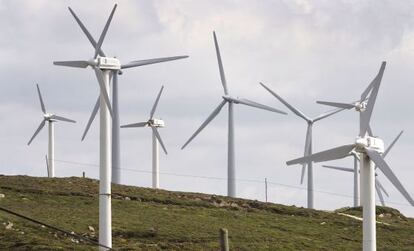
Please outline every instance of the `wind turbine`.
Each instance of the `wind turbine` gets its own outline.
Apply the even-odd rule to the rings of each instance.
[[[54,64],[64,66],[82,68],[91,67],[95,72],[100,88],[100,95],[94,109],[92,116],[88,123],[87,129],[100,108],[100,177],[99,200],[99,243],[109,248],[112,248],[111,203],[111,164],[114,171],[115,181],[119,183],[119,127],[117,74],[120,74],[122,69],[162,62],[183,58],[188,56],[180,57],[164,58],[134,61],[123,65],[117,58],[111,57],[107,57],[101,48],[104,39],[117,6],[115,4],[97,43],[89,32],[70,7],[69,10],[94,48],[94,53],[92,59],[88,60],[70,61],[55,61]],[[109,97],[111,77],[112,77],[113,93],[113,108],[112,110]],[[113,163],[112,158],[111,150],[115,151]],[[111,132],[113,133],[114,139],[113,145],[112,143]],[[113,123],[115,129],[111,130],[111,123]]]
[[[118,99],[118,80],[117,75],[122,73],[121,70],[134,67],[169,61],[189,57],[183,56],[165,58],[161,58],[133,61],[123,65],[117,58],[111,57],[107,57],[101,48],[104,39],[117,6],[115,4],[100,36],[97,43],[95,40],[71,8],[69,10],[94,48],[94,53],[93,58],[89,60],[69,61],[55,61],[54,64],[64,66],[82,68],[91,67],[95,72],[100,88],[100,94],[87,125],[85,132],[82,138],[84,138],[99,108],[100,111],[100,175],[99,204],[99,244],[112,248],[111,205],[111,175],[114,175],[114,181],[120,183],[120,162],[119,157],[120,153],[119,138],[119,122]],[[112,95],[112,108],[111,106],[109,96],[110,91],[111,77],[113,90]]]
[[[277,109],[254,102],[243,98],[235,97],[230,96],[228,90],[222,61],[217,40],[215,32],[213,32],[214,40],[218,63],[220,75],[221,80],[224,91],[224,96],[222,96],[222,100],[220,103],[209,116],[180,149],[183,149],[205,128],[219,113],[226,104],[228,104],[228,188],[227,195],[231,197],[236,197],[235,170],[235,155],[234,132],[233,104],[242,104],[253,107],[270,111],[282,114],[286,114],[286,113]]]
[[[326,101],[317,101],[317,103],[330,106],[343,108],[348,110],[354,108],[356,111],[360,113],[360,126],[361,124],[366,122],[364,120],[370,119],[365,116],[363,116],[363,113],[366,109],[368,104],[367,101],[367,97],[369,93],[370,93],[374,86],[378,81],[380,82],[382,77],[381,73],[381,69],[384,68],[385,70],[385,62],[383,62],[380,71],[361,95],[360,99],[357,101],[349,103],[332,102]],[[367,132],[369,136],[373,136],[373,133],[369,124],[368,122],[367,131]],[[397,136],[397,137],[391,144],[389,149],[392,149],[391,148],[399,138],[401,136],[402,132]],[[404,197],[410,202],[410,197],[408,197],[403,193]],[[361,189],[363,189],[364,183],[360,183]],[[387,149],[388,151],[384,152],[384,157],[386,156],[389,150]],[[363,200],[362,198],[363,194],[361,194],[361,201]],[[376,165],[375,170],[377,167]],[[395,188],[399,189],[398,187]],[[393,183],[391,180],[390,181]]]
[[[352,156],[354,161],[354,168],[343,167],[328,165],[322,165],[322,167],[333,169],[341,171],[350,172],[354,173],[354,207],[358,207],[359,205],[359,187],[358,172],[359,174],[358,165],[359,157],[357,153],[355,152],[351,152],[349,156]],[[385,203],[384,198],[382,193],[384,193],[388,198],[389,196],[388,194],[384,187],[378,179],[377,177],[378,175],[379,174],[375,173],[375,188],[378,196],[380,200],[382,206],[385,206]],[[394,145],[398,140],[402,134],[403,132],[402,130],[388,147],[382,155],[383,158],[385,158]],[[377,168],[376,166],[375,169]]]
[[[28,145],[32,144],[31,143],[37,135],[45,125],[46,121],[48,124],[48,155],[46,155],[46,161],[48,177],[55,177],[54,170],[54,123],[60,121],[75,123],[76,123],[76,121],[60,116],[49,113],[46,110],[40,90],[40,89],[37,83],[36,85],[38,94],[40,102],[42,113],[43,111],[43,119],[35,132],[28,142]]]
[[[54,62],[55,65],[83,68],[90,66],[95,72],[100,88],[100,96],[99,100],[100,110],[100,171],[99,194],[99,243],[109,248],[112,248],[112,229],[111,196],[111,131],[111,119],[112,111],[108,94],[110,91],[110,78],[112,73],[115,77],[117,73],[113,74],[113,71],[117,71],[121,69],[121,65],[119,59],[106,57],[101,50],[101,46],[105,37],[107,31],[117,5],[115,5],[109,17],[97,43],[90,37],[91,42],[95,48],[93,58],[89,60],[77,61],[62,61]],[[107,250],[105,249],[100,246],[100,250]]]
[[[267,91],[275,97],[282,103],[290,110],[299,117],[303,119],[307,122],[307,131],[306,135],[305,144],[304,156],[312,154],[312,132],[313,124],[318,121],[328,117],[341,111],[345,109],[341,108],[325,112],[313,118],[308,117],[301,111],[290,104],[277,94],[268,87],[262,83],[260,83]],[[301,180],[301,185],[303,182],[305,171],[306,166],[308,167],[307,196],[307,208],[314,208],[314,194],[313,173],[313,169],[312,162],[309,162],[302,165]]]
[[[106,59],[114,63],[108,63],[113,66],[104,68],[111,71],[112,79],[112,141],[111,152],[112,150],[112,183],[121,184],[120,141],[119,133],[120,128],[119,111],[118,86],[118,75],[122,74],[122,70],[130,68],[142,66],[186,58],[189,56],[178,56],[158,58],[139,60],[132,61],[126,64],[121,64],[119,60],[115,58],[107,58],[101,47],[103,40],[99,39],[97,43],[88,30],[72,9],[69,7],[70,12],[94,48],[98,48],[95,53],[94,60],[90,61],[60,62],[55,62],[56,65],[70,66],[75,67],[81,67],[85,68],[89,65],[92,67],[96,65],[97,60],[105,61]],[[83,141],[99,109],[100,103],[100,97],[98,97],[82,137],[82,141]],[[116,3],[106,25],[109,25],[113,14],[117,6]],[[102,34],[107,31],[105,29]]]
[[[360,131],[355,141],[355,143],[341,146],[307,156],[292,160],[287,161],[287,165],[306,163],[310,161],[317,162],[328,161],[343,158],[347,156],[353,151],[357,152],[360,156],[361,175],[360,180],[361,184],[365,184],[361,188],[363,212],[363,251],[372,251],[376,250],[375,204],[375,174],[374,165],[377,165],[378,167],[407,200],[414,206],[414,201],[380,154],[384,154],[384,142],[379,138],[371,136],[367,134],[372,113],[381,82],[386,63],[384,61],[377,76],[374,80],[370,96],[367,103],[363,102],[365,104],[360,106]]]
[[[167,155],[167,151],[159,133],[157,128],[161,128],[165,126],[164,120],[153,118],[161,95],[164,87],[162,86],[160,90],[153,106],[151,110],[150,115],[148,121],[129,124],[121,126],[121,128],[127,128],[142,127],[149,126],[152,130],[152,149],[153,153],[152,162],[152,187],[158,190],[159,186],[159,145],[160,143],[163,150]]]

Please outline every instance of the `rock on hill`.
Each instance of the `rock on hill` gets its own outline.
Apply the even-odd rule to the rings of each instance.
[[[358,218],[361,214],[361,208],[341,209],[335,212],[327,212],[282,205],[205,194],[174,192],[127,186],[113,185],[113,250],[219,250],[219,229],[224,227],[229,230],[230,250],[361,250],[362,223]],[[51,225],[97,240],[98,232],[98,181],[84,178],[39,178],[23,176],[0,176],[0,198],[0,206]],[[96,250],[95,246],[86,242],[0,211],[0,250]],[[414,250],[414,219],[404,217],[396,209],[377,207],[377,220],[385,224],[377,224],[378,250]]]

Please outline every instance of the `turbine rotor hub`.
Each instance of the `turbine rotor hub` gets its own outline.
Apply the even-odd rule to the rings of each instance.
[[[355,110],[359,112],[364,112],[366,109],[367,103],[365,102],[357,102],[355,105]]]
[[[221,97],[228,102],[236,103],[237,104],[239,103],[236,98],[234,98],[228,95],[225,95]]]

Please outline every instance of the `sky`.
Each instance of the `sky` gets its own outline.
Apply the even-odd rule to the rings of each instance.
[[[308,116],[313,117],[331,109],[314,103],[318,100],[346,102],[355,101],[377,73],[382,61],[388,62],[370,124],[375,134],[389,144],[400,131],[405,131],[386,159],[410,194],[414,197],[414,169],[410,160],[414,147],[414,119],[412,112],[414,71],[410,70],[414,62],[414,3],[410,1],[309,1],[305,0],[253,1],[215,0],[211,1],[118,1],[118,7],[102,47],[107,55],[114,56],[124,63],[134,60],[189,54],[187,59],[125,70],[119,78],[120,124],[146,121],[160,87],[166,86],[155,115],[167,124],[160,131],[169,155],[160,154],[160,187],[167,190],[199,192],[227,195],[227,109],[223,110],[184,150],[180,148],[220,102],[223,94],[213,40],[213,30],[217,35],[230,95],[249,99],[289,112],[286,116],[241,105],[235,105],[235,126],[237,195],[243,198],[265,200],[264,178],[268,180],[268,201],[289,205],[306,206],[306,181],[300,185],[301,166],[286,166],[285,161],[302,156],[307,124],[291,112],[258,84],[263,82]],[[2,79],[0,98],[0,174],[46,176],[45,155],[47,151],[47,132],[46,127],[28,147],[28,141],[42,119],[35,83],[39,83],[48,112],[75,119],[77,124],[59,122],[55,127],[55,172],[58,177],[77,176],[98,177],[99,149],[99,124],[95,121],[86,139],[81,143],[81,136],[100,90],[92,70],[53,66],[54,60],[82,60],[92,58],[94,50],[67,9],[70,5],[97,41],[115,1],[92,1],[0,0],[0,68]],[[147,128],[121,129],[121,154],[122,184],[151,187],[151,130]],[[315,207],[322,210],[331,210],[352,205],[353,174],[326,169],[314,163]],[[355,142],[358,131],[358,114],[350,109],[314,124],[313,152]],[[414,218],[414,210],[380,171],[377,176],[390,194],[385,203]],[[347,158],[328,163],[352,168],[353,159]]]

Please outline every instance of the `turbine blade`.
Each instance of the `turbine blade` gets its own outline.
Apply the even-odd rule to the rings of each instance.
[[[334,148],[324,151],[310,155],[292,160],[285,162],[288,164],[286,165],[300,164],[310,162],[320,162],[338,159],[343,158],[349,155],[350,152],[354,149],[355,145],[356,144],[351,144],[353,145],[346,145]]]
[[[373,133],[373,132],[370,126],[368,126],[367,131],[369,136],[374,136]]]
[[[361,102],[365,100],[375,85],[377,81],[378,77],[378,75],[377,75],[366,88],[362,94],[361,93],[361,98],[360,100]]]
[[[164,144],[158,131],[156,127],[151,126],[151,128],[154,134],[162,147],[162,148],[166,155],[168,154]]]
[[[47,175],[49,178],[49,169],[48,158],[46,154],[45,156],[47,171]]]
[[[72,15],[75,19],[78,24],[84,33],[87,37],[91,44],[92,44],[93,48],[96,48],[97,43],[96,42],[90,33],[81,21],[77,16],[73,10],[69,7],[68,8],[69,10]],[[101,48],[99,48],[99,55],[103,57],[105,57],[105,53],[103,52]]]
[[[102,72],[98,67],[94,67],[95,72],[96,76],[97,77],[101,92],[101,95],[103,95],[104,99],[105,102],[112,117],[112,114],[113,116],[110,100],[107,89],[106,88],[103,77]]]
[[[320,115],[313,119],[314,123],[315,122],[317,121],[328,117],[342,111],[346,109],[343,108],[336,108],[338,109],[334,109],[326,112]]]
[[[359,112],[359,117],[360,127],[361,129],[361,123],[363,120],[363,112]],[[361,130],[360,128],[360,132],[361,134]]]
[[[105,37],[110,24],[113,17],[115,11],[117,7],[117,4],[115,4],[106,23],[105,26],[95,47],[95,51],[94,58],[96,58],[102,45],[103,41]]]
[[[121,69],[123,69],[141,66],[159,63],[176,60],[187,58],[189,57],[185,55],[186,56],[178,56],[170,57],[158,58],[142,60],[133,61],[129,63],[125,64],[121,66]]]
[[[28,143],[29,146],[33,140],[40,131],[44,126],[46,121],[44,118],[42,121],[35,132],[31,138]]]
[[[376,181],[376,182],[378,186],[380,189],[380,191],[381,189],[388,198],[389,196],[389,195],[387,191],[386,191],[384,187],[377,178]]]
[[[382,155],[384,159],[385,158],[391,149],[392,149],[396,142],[397,142],[404,131],[402,130],[392,142],[386,149]]]
[[[81,141],[83,141],[86,136],[87,132],[88,132],[91,125],[93,121],[96,116],[98,109],[99,111],[100,101],[100,97],[99,95],[96,103],[94,107],[90,117],[88,121],[87,125],[83,134],[82,137]]]
[[[306,165],[305,163],[302,167],[301,174],[301,179],[300,184],[303,184],[304,177],[305,173]]]
[[[375,179],[375,189],[377,193],[380,200],[382,206],[385,206],[385,202],[382,194],[377,182],[377,179]]]
[[[56,115],[52,115],[51,118],[52,119],[63,121],[72,123],[76,123],[76,121],[71,119],[66,118],[61,116]]]
[[[138,122],[140,123],[135,123],[123,125],[122,124],[121,128],[127,128],[140,127],[144,127],[149,123],[147,122]]]
[[[325,105],[341,108],[346,109],[350,109],[355,108],[355,105],[354,104],[346,103],[333,102],[321,101],[316,101],[316,103],[320,104]]]
[[[187,141],[181,148],[182,149],[184,149],[199,133],[214,119],[221,110],[223,107],[227,102],[226,100],[223,100],[215,109],[209,116],[195,132]]]
[[[351,155],[353,155],[356,159],[360,161],[360,155],[355,152],[351,153]]]
[[[259,84],[264,88],[271,94],[275,97],[282,103],[290,110],[295,114],[300,117],[307,121],[308,121],[312,120],[306,116],[306,115],[296,108],[291,105],[277,94],[268,87],[262,83]]]
[[[304,156],[308,156],[310,153],[311,141],[312,129],[312,125],[309,123],[308,122],[306,137],[305,141]],[[301,183],[299,184],[303,184],[303,183],[305,172],[306,167],[308,163],[304,163],[302,164],[301,179]]]
[[[158,94],[155,102],[151,110],[150,115],[150,119],[152,119],[156,110],[160,97],[164,88],[164,86],[162,86]]]
[[[37,90],[40,102],[41,108],[41,110],[44,112],[42,113],[46,113],[46,110],[42,97],[39,86],[40,85],[36,84],[37,88]]]
[[[384,71],[385,70],[386,62],[384,61],[381,66],[380,70],[376,78],[376,84],[373,88],[368,100],[367,106],[365,111],[361,113],[360,130],[360,134],[358,134],[362,137],[366,135],[364,134],[367,132],[371,117],[376,100],[379,89]]]
[[[345,167],[332,166],[328,165],[322,165],[322,167],[329,168],[329,169],[333,169],[342,171],[351,172],[353,173],[354,171],[354,169]]]
[[[261,104],[247,99],[241,98],[236,98],[238,99],[229,98],[236,103],[238,103],[253,107],[269,111],[286,115],[287,113],[285,112],[272,107]]]
[[[81,68],[85,68],[91,64],[87,61],[83,61],[85,60],[81,61],[54,61],[53,63],[54,65],[63,66],[72,67]]]
[[[305,141],[304,156],[306,156],[310,154],[310,152],[312,141],[311,143],[312,139],[311,140],[312,136],[312,124],[308,124],[307,129]]]
[[[385,161],[380,155],[380,154],[372,150],[366,148],[366,152],[367,154],[370,158],[378,167],[385,175],[390,181],[400,192],[407,200],[413,207],[414,205],[414,201],[399,180]]]
[[[228,95],[228,90],[225,75],[222,61],[220,53],[219,46],[217,41],[217,37],[216,36],[215,31],[213,31],[213,34],[215,46],[216,52],[219,68],[220,76],[224,91],[225,95]]]

